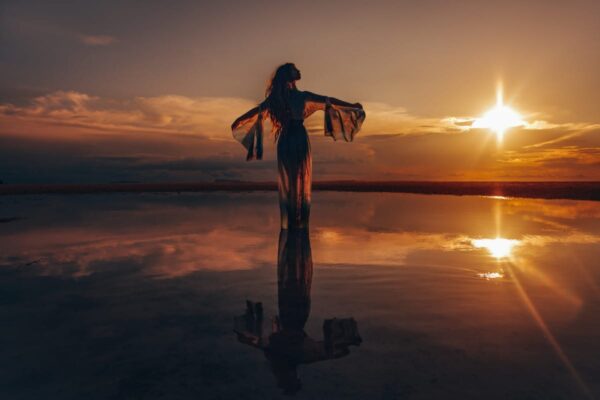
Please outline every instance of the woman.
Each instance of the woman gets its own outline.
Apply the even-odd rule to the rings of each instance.
[[[287,63],[278,67],[272,77],[266,91],[265,101],[238,118],[232,125],[233,136],[247,148],[247,160],[262,157],[263,122],[266,116],[271,120],[277,147],[277,155],[279,176],[278,182],[282,229],[307,227],[310,210],[312,172],[312,161],[308,136],[302,121],[317,110],[325,110],[325,134],[335,139],[341,137],[347,141],[352,141],[354,136],[359,130],[366,116],[360,103],[351,104],[331,97],[322,96],[306,91],[298,91],[295,82],[301,78],[300,72],[293,63]]]

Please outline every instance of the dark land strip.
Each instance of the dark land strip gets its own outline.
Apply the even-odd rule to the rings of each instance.
[[[600,182],[443,182],[421,181],[318,181],[313,183],[313,190],[330,191],[367,192],[391,192],[425,194],[470,195],[516,197],[555,199],[600,200]],[[138,193],[147,192],[202,192],[225,191],[237,192],[252,191],[270,191],[277,190],[277,183],[271,182],[214,181],[216,182],[167,183],[120,183],[98,184],[6,184],[0,185],[0,195],[57,194],[116,193],[123,192]]]

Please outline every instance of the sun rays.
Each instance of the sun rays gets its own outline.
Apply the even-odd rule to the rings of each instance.
[[[518,113],[511,108],[504,104],[503,93],[503,89],[501,84],[499,84],[497,89],[496,98],[497,96],[496,106],[488,111],[482,116],[479,118],[475,119],[472,125],[473,128],[480,128],[489,129],[496,133],[498,141],[502,141],[505,133],[508,129],[521,126],[526,126],[526,123]]]
[[[526,275],[552,290],[575,307],[581,307],[582,300],[573,295],[558,282],[553,279],[538,268],[526,262],[524,258],[515,256],[514,251],[518,246],[525,244],[526,240],[508,239],[502,237],[502,200],[497,199],[494,210],[496,238],[471,239],[471,245],[476,249],[485,249],[496,261],[498,271],[478,273],[479,277],[485,280],[494,280],[508,278],[514,285],[517,293],[526,309],[557,357],[569,372],[579,388],[587,397],[592,398],[590,390],[585,382],[556,337],[536,305],[534,300],[528,291],[527,286],[522,279]]]
[[[477,239],[472,241],[473,245],[477,248],[484,248],[488,250],[492,256],[498,259],[503,258],[509,257],[514,246],[516,246],[519,242],[518,240],[508,239],[498,237],[494,239]]]

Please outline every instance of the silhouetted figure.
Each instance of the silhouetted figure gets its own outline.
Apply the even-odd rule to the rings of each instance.
[[[278,180],[281,220],[282,229],[307,227],[310,210],[312,171],[312,162],[309,139],[302,121],[318,110],[325,110],[324,133],[335,139],[342,138],[347,141],[352,141],[365,119],[365,114],[360,103],[351,104],[340,100],[297,89],[295,82],[301,78],[300,71],[291,63],[286,63],[277,68],[271,79],[266,92],[266,97],[264,101],[238,118],[231,126],[235,138],[242,143],[247,150],[247,161],[254,158],[261,159],[263,150],[263,122],[267,116],[272,122],[274,135],[277,142]]]
[[[308,229],[281,230],[279,238],[278,267],[278,295],[279,315],[272,319],[272,333],[267,337],[263,336],[264,322],[261,303],[247,302],[246,313],[242,316],[235,318],[235,331],[240,342],[262,349],[268,359],[279,386],[287,394],[295,393],[302,387],[297,370],[298,365],[342,357],[349,354],[349,345],[359,345],[362,341],[358,332],[355,320],[351,318],[325,320],[323,326],[323,340],[318,341],[311,338],[305,333],[304,328],[310,313],[312,273],[313,268]]]

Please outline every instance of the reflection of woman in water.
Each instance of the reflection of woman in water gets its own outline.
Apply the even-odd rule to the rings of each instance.
[[[277,144],[277,155],[279,176],[278,181],[282,229],[307,226],[310,209],[312,170],[312,161],[309,141],[303,120],[318,110],[325,110],[325,134],[336,139],[341,137],[347,141],[352,141],[354,136],[358,132],[366,116],[360,103],[351,104],[331,97],[323,96],[297,89],[295,82],[301,78],[300,71],[291,63],[286,63],[277,68],[267,88],[265,101],[238,118],[232,125],[233,136],[247,148],[247,159],[262,159],[263,123],[265,116],[271,120]]]
[[[362,341],[358,333],[356,322],[351,318],[325,320],[323,326],[324,340],[314,340],[305,333],[304,328],[310,313],[311,301],[311,288],[313,267],[308,229],[295,230],[281,230],[279,238],[278,267],[278,297],[279,315],[273,319],[273,332],[267,337],[263,337],[263,319],[262,304],[248,302],[246,313],[235,319],[235,329],[239,341],[263,350],[280,387],[287,393],[297,392],[302,387],[297,370],[298,365],[342,357],[349,354],[348,345],[359,345]]]

